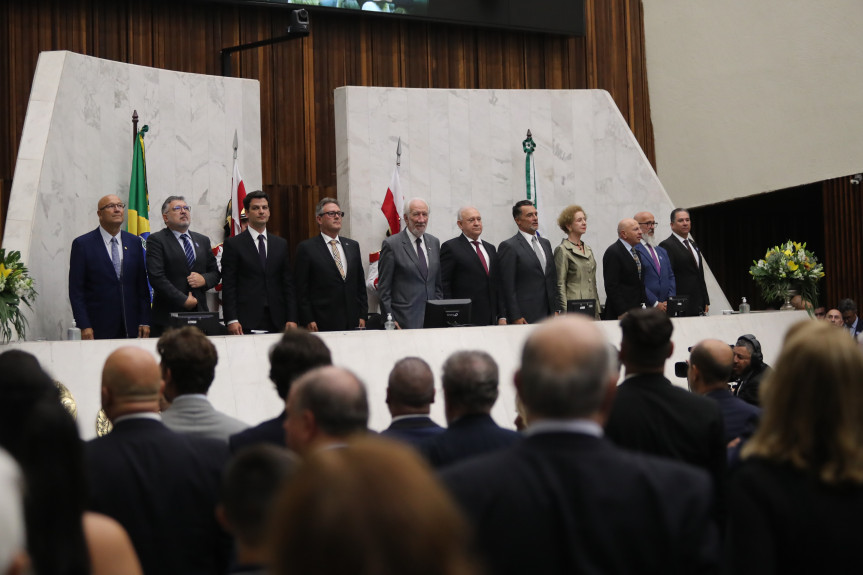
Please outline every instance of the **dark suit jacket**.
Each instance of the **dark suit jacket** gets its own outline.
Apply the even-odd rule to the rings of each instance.
[[[228,442],[231,453],[234,454],[241,449],[255,445],[262,444],[271,444],[283,447],[286,447],[286,432],[284,428],[284,420],[287,412],[283,411],[278,417],[263,422],[257,425],[230,436]]]
[[[417,448],[425,441],[434,436],[444,432],[446,428],[442,427],[436,423],[428,416],[420,416],[393,421],[389,427],[382,431],[380,435],[398,440],[412,445]]]
[[[716,402],[675,386],[661,374],[644,374],[627,378],[618,386],[612,409],[605,427],[607,437],[620,447],[673,459],[694,465],[706,470],[712,477],[716,487],[717,517],[721,517],[726,463],[726,444],[722,414]]]
[[[557,432],[532,435],[513,447],[452,466],[441,473],[442,479],[475,527],[478,549],[487,565],[489,575],[568,575],[577,573],[651,575],[711,573],[716,571],[719,553],[716,530],[710,520],[711,492],[710,478],[703,471],[678,463],[617,449],[609,441],[579,433]]]
[[[618,239],[607,249],[603,256],[603,275],[606,294],[605,319],[615,319],[634,308],[640,308],[642,303],[646,303],[646,298],[643,280],[639,274],[638,267],[630,251],[625,248]]]
[[[445,431],[432,437],[422,444],[421,450],[427,457],[433,467],[439,468],[444,467],[458,461],[507,447],[521,440],[521,435],[517,432],[499,427],[489,414],[473,414],[463,416],[450,423]]]
[[[489,275],[484,269],[475,248],[464,234],[447,241],[441,246],[441,276],[444,299],[457,299],[468,298],[472,300],[471,309],[471,323],[475,325],[496,325],[498,318],[506,317],[502,299],[498,298],[499,262],[495,246],[482,240],[483,246],[488,254]]]
[[[671,236],[659,244],[667,251],[675,275],[677,295],[688,296],[687,315],[696,316],[703,313],[705,306],[710,305],[704,274],[703,259],[699,249],[693,243],[693,249],[699,256],[699,262],[697,266],[694,259],[687,249],[675,236]]]
[[[343,265],[347,276],[343,279],[333,258],[330,247],[320,234],[300,243],[297,249],[295,266],[299,320],[300,325],[305,326],[315,321],[319,331],[334,331],[351,330],[358,327],[360,319],[366,320],[368,313],[367,295],[359,245],[356,241],[340,236],[339,240],[345,253],[345,261]]]
[[[740,399],[754,406],[760,406],[760,387],[761,383],[771,370],[770,366],[766,364],[762,362],[755,367],[750,366],[750,369],[738,378],[734,391],[734,395]]]
[[[150,283],[154,291],[152,311],[153,325],[158,326],[157,333],[170,324],[170,313],[189,311],[207,311],[206,292],[219,283],[220,276],[209,238],[201,234],[189,231],[196,258],[192,271],[201,274],[207,283],[203,288],[192,289],[188,284],[187,278],[190,273],[183,249],[169,228],[165,228],[150,235],[147,240],[147,267]],[[186,310],[183,306],[190,291],[197,300],[197,307],[193,310]]]
[[[656,269],[656,264],[647,247],[640,243],[636,246],[642,265],[642,272],[647,306],[651,307],[658,302],[666,302],[670,296],[676,295],[676,283],[672,265],[665,249],[657,245],[653,248],[660,263],[660,268]]]
[[[139,325],[150,325],[150,298],[144,252],[141,239],[125,231],[120,232],[123,254],[121,275],[118,279],[98,228],[77,238],[72,242],[69,275],[69,298],[77,327],[81,329],[93,328],[95,339],[115,338],[118,334],[125,333],[127,337],[136,338]]]
[[[761,417],[761,409],[736,397],[727,388],[708,392],[706,396],[717,402],[722,413],[725,432],[726,443],[738,437],[750,437],[755,430]]]
[[[231,548],[230,539],[219,526],[214,513],[218,501],[220,473],[228,458],[227,445],[220,441],[181,435],[168,430],[162,423],[148,419],[133,419],[119,422],[108,435],[87,442],[85,450],[90,492],[90,509],[116,519],[128,532],[146,575],[178,575],[222,573],[226,571]]]
[[[863,539],[863,487],[858,483],[847,483],[837,486],[827,485],[811,474],[787,464],[774,463],[757,457],[745,459],[730,480],[727,543],[728,572],[743,575],[771,575],[791,573],[814,573],[835,574],[858,573],[860,560],[859,542]]]
[[[535,323],[553,315],[558,310],[557,285],[557,277],[552,248],[548,240],[540,236],[539,241],[546,256],[546,266],[544,274],[536,253],[519,231],[513,237],[500,243],[498,254],[500,264],[500,287],[505,303],[508,322],[512,323],[523,317],[528,323]]]
[[[223,313],[226,325],[233,320],[238,320],[247,334],[264,323],[264,307],[268,306],[272,322],[279,331],[283,330],[287,322],[297,322],[298,318],[294,288],[286,240],[267,231],[267,256],[266,269],[262,269],[257,248],[248,229],[242,233],[225,241],[222,258],[223,282]]]
[[[402,329],[423,328],[426,300],[443,299],[441,283],[440,256],[440,241],[426,232],[423,238],[426,249],[426,258],[428,273],[424,278],[421,272],[415,246],[412,242],[406,228],[399,233],[384,240],[378,265],[379,274],[378,291],[381,307],[381,313],[384,319],[387,313],[392,313],[394,319]]]

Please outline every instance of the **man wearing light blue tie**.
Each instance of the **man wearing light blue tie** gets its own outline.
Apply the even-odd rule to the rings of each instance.
[[[642,263],[644,287],[648,306],[656,307],[666,313],[668,298],[676,295],[676,283],[674,273],[667,252],[655,241],[655,228],[657,224],[653,215],[649,212],[643,211],[634,216],[642,231],[642,239],[636,248]]]

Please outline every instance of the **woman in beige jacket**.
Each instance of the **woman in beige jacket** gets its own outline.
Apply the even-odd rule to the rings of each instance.
[[[578,205],[570,205],[563,210],[558,219],[558,227],[568,235],[555,250],[554,256],[557,272],[558,295],[560,302],[561,309],[566,309],[567,300],[592,299],[596,300],[596,313],[595,318],[599,319],[600,308],[596,284],[596,262],[591,249],[583,242],[582,237],[587,229],[587,217],[582,207]]]

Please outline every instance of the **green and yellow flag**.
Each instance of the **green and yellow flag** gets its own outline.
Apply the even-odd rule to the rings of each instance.
[[[128,232],[145,239],[150,235],[149,213],[149,203],[146,174],[146,164],[143,138],[148,130],[148,126],[144,125],[135,138],[133,154],[130,189],[128,205]]]

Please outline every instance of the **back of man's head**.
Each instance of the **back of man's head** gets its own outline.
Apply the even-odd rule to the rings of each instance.
[[[15,457],[21,457],[24,448],[22,429],[27,425],[32,408],[39,403],[45,401],[59,402],[59,394],[49,375],[43,370],[35,356],[20,350],[13,349],[0,354],[0,444]]]
[[[649,372],[661,372],[667,359],[671,355],[673,348],[671,337],[673,330],[673,324],[665,313],[655,308],[636,309],[629,312],[621,319],[620,324],[623,334],[621,348],[621,356],[628,373]]]
[[[856,304],[854,300],[850,298],[843,298],[839,303],[837,307],[840,313],[844,313],[848,311],[854,312],[856,314],[858,310]]]
[[[215,347],[206,335],[197,328],[188,326],[178,329],[167,330],[159,339],[156,348],[161,357],[162,372],[168,380],[167,373],[170,369],[170,381],[176,395],[195,394],[206,394],[214,379],[216,366],[218,362],[218,354]]]
[[[153,357],[149,352],[140,348],[125,346],[117,349],[108,356],[102,370],[102,404],[110,420],[127,413],[158,411],[159,394],[162,386],[162,380],[160,370]]]
[[[331,365],[332,361],[330,351],[321,338],[314,335],[303,329],[293,329],[285,332],[282,336],[281,340],[272,347],[269,354],[271,366],[269,377],[275,383],[279,396],[283,399],[287,398],[292,383],[298,378],[313,368]]]
[[[567,316],[562,318],[544,322],[530,335],[523,349],[521,366],[516,376],[519,396],[527,412],[529,424],[541,419],[569,419],[590,417],[600,410],[611,386],[616,382],[616,374],[611,367],[617,363],[610,361],[608,345],[603,334],[593,322],[581,316]]]
[[[700,342],[692,348],[690,355],[690,369],[695,366],[698,376],[698,382],[689,381],[693,391],[697,393],[705,393],[714,389],[727,388],[727,383],[730,379],[733,365],[733,353],[731,347],[722,341],[714,339],[710,339]]]
[[[474,414],[489,414],[498,396],[498,367],[494,360],[488,353],[481,351],[461,351],[451,354],[442,367],[442,384],[445,400],[447,417],[449,421],[463,415]]]
[[[297,458],[289,451],[273,445],[262,444],[243,449],[228,463],[223,474],[220,499],[222,512],[230,530],[242,545],[251,548],[259,548],[265,543],[269,521],[270,511],[275,505],[276,498],[284,484],[294,475],[298,462]]]
[[[290,395],[288,418],[307,411],[313,416],[316,428],[322,433],[332,438],[344,438],[367,429],[369,413],[367,395],[365,385],[350,371],[340,367],[327,366],[311,370],[296,381]]]
[[[429,413],[431,404],[434,400],[435,393],[434,386],[434,376],[430,367],[425,361],[417,357],[407,357],[398,361],[389,374],[387,392],[387,403],[393,416],[411,413]]]
[[[0,573],[4,574],[23,573],[23,568],[26,561],[25,528],[23,510],[23,481],[21,473],[15,460],[4,450],[0,449],[0,519]]]

